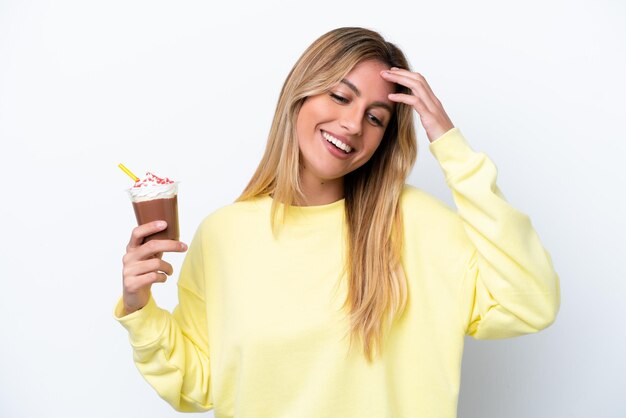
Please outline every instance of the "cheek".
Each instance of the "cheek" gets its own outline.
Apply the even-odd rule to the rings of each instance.
[[[297,120],[298,128],[302,127],[303,128],[313,126],[320,121],[320,119],[324,117],[324,106],[320,105],[317,99],[310,98],[305,101],[300,110],[298,116]]]
[[[305,151],[310,149],[313,143],[314,132],[317,122],[316,112],[314,112],[310,105],[308,106],[303,106],[298,115],[296,122],[296,128],[297,142],[300,149]]]
[[[311,128],[314,123],[312,118],[309,112],[308,113],[305,108],[303,112],[301,111],[297,119],[296,130],[298,137],[299,141],[305,138],[310,135]]]
[[[383,134],[375,134],[368,142],[366,148],[369,156],[371,157],[379,148],[383,138]]]

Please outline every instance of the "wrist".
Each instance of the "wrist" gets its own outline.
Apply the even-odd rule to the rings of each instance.
[[[123,310],[124,316],[131,314],[137,311],[142,309],[142,307],[136,307],[123,304]]]

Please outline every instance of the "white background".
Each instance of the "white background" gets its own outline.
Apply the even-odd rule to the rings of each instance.
[[[626,5],[625,1],[366,1],[252,2],[166,1],[0,0],[0,172],[3,190],[0,217],[5,238],[0,241],[0,417],[169,417],[179,415],[155,394],[135,369],[125,331],[111,316],[121,289],[121,258],[135,219],[125,190],[131,183],[116,166],[120,161],[139,174],[148,170],[180,180],[181,238],[188,243],[203,216],[235,199],[245,186],[262,154],[278,94],[284,78],[306,46],[326,31],[343,25],[373,28],[404,49],[414,69],[423,74],[473,148],[489,155],[499,168],[499,185],[510,203],[530,216],[562,279],[562,307],[556,324],[539,334],[504,341],[467,341],[459,406],[459,418],[495,418],[626,417],[626,301],[624,171],[625,143]],[[420,127],[420,156],[409,182],[452,204],[451,196]],[[175,277],[154,291],[157,301],[169,310],[176,304]],[[183,255],[167,255],[177,271]]]

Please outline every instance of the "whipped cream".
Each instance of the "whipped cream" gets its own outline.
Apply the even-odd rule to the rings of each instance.
[[[177,190],[178,182],[172,180],[166,177],[162,178],[155,175],[153,173],[147,172],[144,178],[137,181],[132,188],[128,189],[128,192],[133,202],[138,202],[159,199],[172,198],[177,195]]]

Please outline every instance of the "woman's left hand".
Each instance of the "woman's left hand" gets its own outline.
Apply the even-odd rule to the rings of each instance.
[[[395,102],[404,103],[413,106],[418,113],[422,124],[431,143],[437,139],[446,132],[454,127],[450,119],[443,108],[440,102],[434,94],[425,79],[421,74],[398,68],[392,67],[390,70],[382,71],[381,75],[385,80],[402,85],[410,89],[413,94],[408,94],[398,93],[389,95],[389,99]]]

